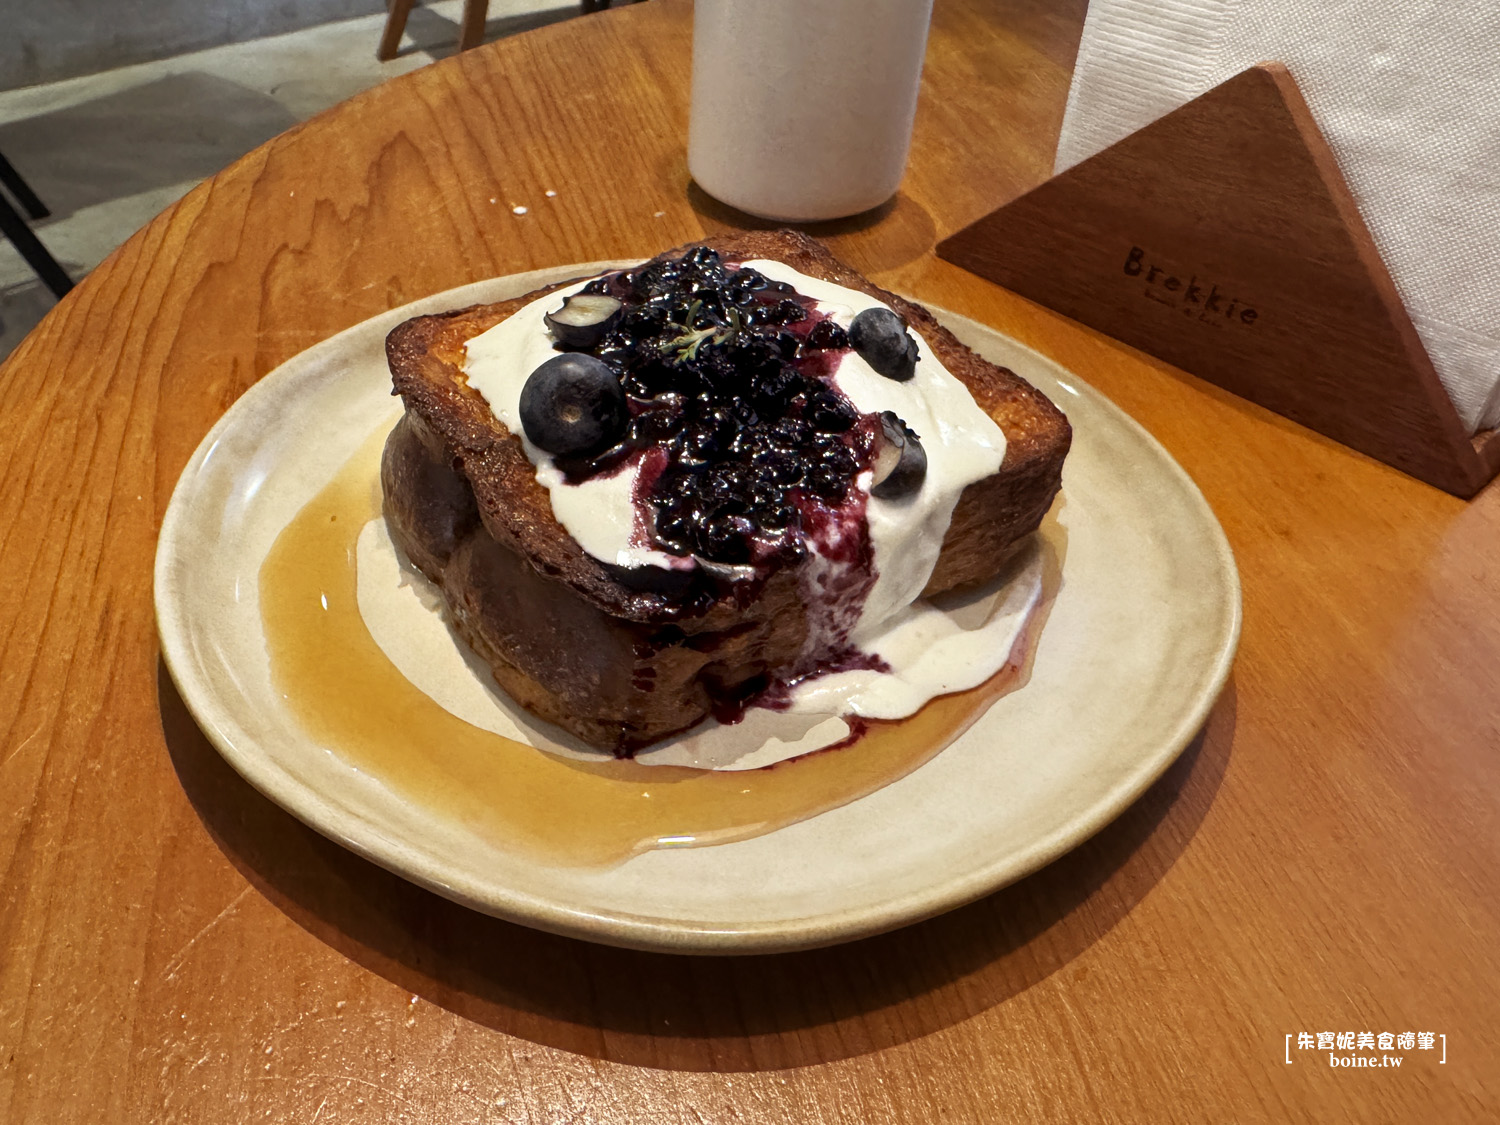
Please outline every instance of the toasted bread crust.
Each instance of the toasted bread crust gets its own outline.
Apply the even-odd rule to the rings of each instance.
[[[586,553],[558,522],[517,436],[500,423],[463,375],[465,343],[564,282],[512,300],[408,320],[390,333],[386,347],[396,393],[404,399],[408,414],[388,443],[383,470],[387,515],[394,537],[416,565],[443,588],[459,630],[492,666],[501,685],[523,705],[597,746],[625,753],[702,719],[721,693],[734,694],[794,660],[807,633],[793,568],[774,573],[749,601],[736,589],[688,605],[659,594],[630,589],[610,568]],[[1065,416],[1021,378],[974,355],[921,307],[879,289],[802,234],[756,231],[706,242],[728,261],[775,258],[804,273],[870,294],[897,310],[999,425],[1008,442],[1001,472],[966,488],[955,511],[926,594],[985,581],[997,574],[1012,548],[1037,527],[1056,494],[1071,433]]]

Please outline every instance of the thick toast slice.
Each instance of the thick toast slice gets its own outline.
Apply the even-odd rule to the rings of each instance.
[[[733,583],[696,591],[692,598],[637,587],[630,575],[589,556],[554,518],[549,497],[521,446],[464,377],[465,344],[548,290],[516,299],[408,321],[391,332],[386,346],[395,388],[408,411],[388,441],[382,471],[386,513],[393,537],[416,566],[442,588],[460,632],[493,669],[498,683],[522,705],[598,747],[624,754],[696,723],[716,707],[741,699],[792,665],[808,635],[795,564],[775,569],[749,592]],[[964,490],[925,593],[931,594],[992,579],[1016,545],[1037,527],[1057,492],[1071,433],[1063,413],[1024,380],[975,356],[920,307],[875,287],[806,236],[786,231],[749,233],[704,242],[728,260],[777,259],[804,273],[873,295],[900,313],[1006,434],[1007,448],[1000,472]]]

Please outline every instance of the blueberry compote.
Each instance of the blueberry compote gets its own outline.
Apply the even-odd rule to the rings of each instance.
[[[630,422],[614,446],[587,458],[558,458],[559,466],[573,484],[640,458],[635,496],[639,531],[653,547],[685,560],[693,556],[723,575],[749,578],[778,562],[793,562],[806,556],[810,538],[823,554],[830,541],[825,533],[836,524],[843,530],[830,540],[852,562],[869,563],[863,498],[852,482],[871,463],[881,424],[877,415],[860,415],[832,379],[850,344],[845,330],[792,287],[720,258],[711,248],[695,248],[682,256],[594,279],[582,293],[617,298],[623,306],[615,325],[588,351],[616,371],[627,398]]]

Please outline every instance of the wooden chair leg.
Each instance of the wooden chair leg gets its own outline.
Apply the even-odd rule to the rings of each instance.
[[[401,39],[410,12],[416,0],[388,0],[388,15],[384,30],[377,51],[377,59],[381,61],[389,61],[397,57]]]
[[[460,51],[467,50],[479,45],[483,40],[487,14],[487,0],[465,0],[462,16],[462,23],[459,47]]]

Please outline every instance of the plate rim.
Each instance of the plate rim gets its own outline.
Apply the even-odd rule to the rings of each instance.
[[[945,913],[999,890],[1039,870],[1091,838],[1130,807],[1177,760],[1211,715],[1233,668],[1243,620],[1242,587],[1229,541],[1202,491],[1159,441],[1110,399],[1055,360],[988,325],[935,305],[926,306],[940,323],[964,340],[983,333],[999,336],[1066,386],[1079,387],[1154,454],[1157,465],[1171,474],[1211,535],[1216,570],[1225,580],[1229,612],[1214,643],[1215,659],[1206,679],[1154,754],[1141,757],[1135,768],[1088,807],[1024,846],[916,892],[831,912],[757,922],[714,923],[609,910],[594,913],[509,888],[498,899],[471,894],[472,880],[447,881],[432,874],[406,842],[380,837],[381,848],[347,830],[361,821],[291,775],[272,758],[246,751],[217,721],[215,692],[195,674],[185,611],[169,594],[180,525],[189,515],[188,485],[226,431],[240,402],[275,392],[277,374],[294,362],[316,355],[336,354],[349,334],[369,332],[379,321],[394,324],[424,311],[454,308],[469,295],[506,283],[536,286],[634,263],[611,261],[564,265],[479,281],[429,296],[354,324],[290,358],[249,387],[209,430],[183,468],[163,516],[153,568],[153,596],[161,656],[187,709],[219,755],[260,794],[328,839],[391,872],[476,911],[558,935],[645,951],[697,954],[757,954],[815,948],[873,936]]]

